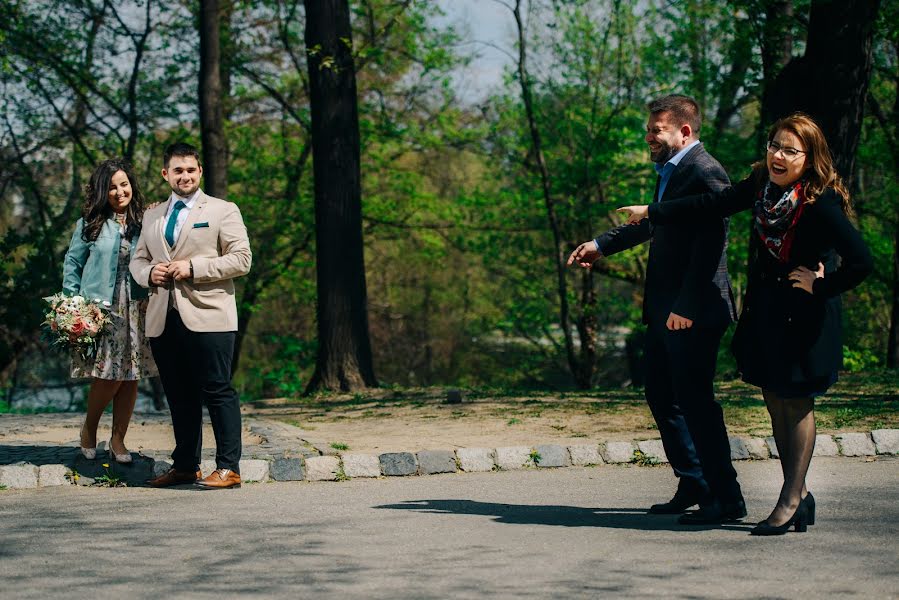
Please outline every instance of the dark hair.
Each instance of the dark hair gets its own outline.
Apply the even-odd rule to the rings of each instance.
[[[670,112],[674,120],[678,125],[689,124],[693,132],[693,136],[698,138],[702,123],[702,118],[701,111],[697,102],[688,96],[672,94],[655,99],[646,105],[651,115],[663,112]]]
[[[183,142],[177,142],[169,145],[166,149],[163,156],[164,162],[164,168],[168,169],[170,160],[173,156],[186,157],[191,156],[195,158],[199,165],[201,162],[200,155],[196,147]]]
[[[102,162],[96,167],[91,175],[89,182],[84,188],[84,203],[82,211],[83,223],[82,238],[86,243],[96,240],[106,220],[112,217],[113,211],[109,203],[108,195],[112,178],[118,171],[123,171],[128,178],[131,189],[131,200],[126,209],[126,238],[132,239],[140,232],[144,207],[144,199],[141,191],[130,164],[122,158],[112,158]]]

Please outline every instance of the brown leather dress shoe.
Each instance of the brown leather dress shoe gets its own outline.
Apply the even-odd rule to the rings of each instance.
[[[201,487],[213,489],[238,488],[242,485],[240,475],[229,469],[222,468],[214,471],[206,478],[198,480],[195,484]]]
[[[198,469],[196,472],[188,471],[179,471],[171,467],[168,471],[157,477],[148,481],[148,484],[154,487],[166,487],[196,482],[202,478],[202,473]]]

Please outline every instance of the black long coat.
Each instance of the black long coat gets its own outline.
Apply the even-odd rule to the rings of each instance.
[[[797,223],[789,260],[782,264],[764,247],[757,234],[751,237],[747,291],[732,347],[744,380],[772,391],[787,391],[801,389],[809,383],[827,386],[834,381],[842,364],[841,293],[857,286],[872,271],[873,263],[868,248],[841,208],[840,196],[832,189],[828,189],[812,203],[806,206]],[[649,207],[649,222],[659,224],[691,220],[715,219],[754,207],[762,184],[754,176],[721,191],[685,197],[663,203],[655,203]],[[819,262],[825,265],[825,276],[814,282],[812,294],[793,286],[787,275],[800,265],[817,271]]]

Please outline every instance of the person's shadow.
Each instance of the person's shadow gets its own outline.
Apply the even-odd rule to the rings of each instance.
[[[588,508],[569,506],[504,504],[458,499],[434,499],[430,500],[411,500],[400,503],[374,506],[378,509],[405,510],[437,514],[479,515],[492,517],[495,522],[510,524],[541,525],[568,527],[593,527],[656,531],[676,531],[685,533],[719,529],[748,532],[752,525],[737,522],[720,525],[682,525],[677,522],[678,515],[649,515],[645,509],[633,508]]]

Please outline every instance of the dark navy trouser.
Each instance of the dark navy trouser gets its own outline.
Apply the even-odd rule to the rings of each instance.
[[[231,370],[236,332],[193,332],[185,326],[177,310],[170,309],[167,315],[165,330],[158,338],[150,338],[150,344],[171,413],[176,446],[172,456],[174,468],[180,471],[193,471],[198,469],[201,461],[202,435],[202,406],[207,407],[216,441],[216,468],[227,468],[239,473],[239,462],[242,450],[241,441],[241,419],[238,394],[231,384]]]
[[[713,384],[719,344],[726,327],[694,327],[684,330],[670,331],[663,325],[651,325],[647,329],[645,357],[646,373],[646,398],[659,430],[668,460],[677,476],[688,479],[703,490],[708,489],[721,502],[731,502],[741,499],[741,492],[731,460],[730,447],[722,410],[714,398]]]

